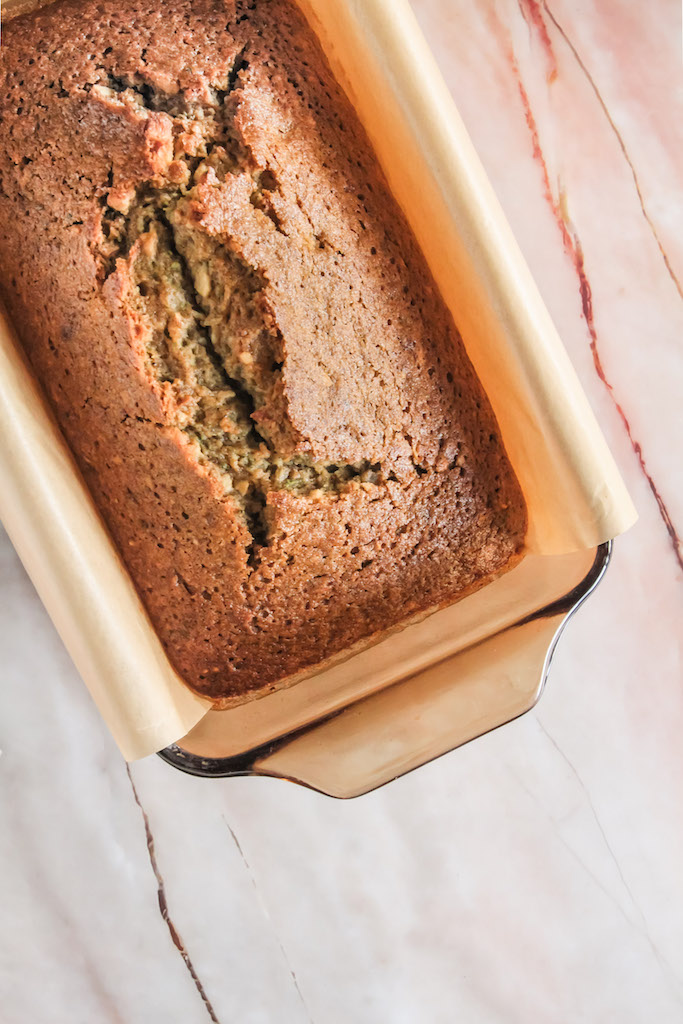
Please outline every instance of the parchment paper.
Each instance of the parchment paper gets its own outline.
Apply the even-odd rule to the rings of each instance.
[[[370,136],[393,191],[404,210],[459,327],[473,363],[493,405],[509,455],[526,496],[529,512],[529,551],[549,555],[593,548],[629,528],[636,513],[565,351],[406,0],[299,0]],[[210,707],[186,687],[169,664],[138,597],[41,396],[5,318],[0,318],[0,516],[42,599],[125,757],[130,760],[150,754],[185,735]],[[40,5],[33,0],[4,0],[3,19]]]
[[[181,736],[204,715],[210,705],[191,692],[173,670],[84,485],[2,312],[0,316],[0,518],[81,674],[125,757],[132,760],[161,748]]]

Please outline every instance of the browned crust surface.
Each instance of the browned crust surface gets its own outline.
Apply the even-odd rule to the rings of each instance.
[[[3,292],[24,346],[172,662],[191,687],[214,698],[235,699],[272,685],[428,608],[443,604],[500,572],[523,544],[527,515],[491,411],[414,239],[390,194],[355,115],[331,76],[317,43],[290,0],[84,0],[64,0],[4,28],[0,75],[0,251]]]

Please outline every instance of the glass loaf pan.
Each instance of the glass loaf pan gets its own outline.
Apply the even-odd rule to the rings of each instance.
[[[522,485],[529,509],[528,552],[514,570],[467,598],[256,701],[218,713],[184,686],[172,669],[8,329],[0,328],[0,432],[16,437],[16,445],[0,447],[0,517],[123,753],[129,760],[160,750],[166,762],[197,775],[265,775],[292,779],[339,798],[363,793],[525,712],[539,699],[555,640],[568,616],[594,588],[608,564],[611,539],[633,523],[633,508],[563,348],[408,5],[407,0],[298,0],[365,126],[391,186],[422,247],[496,413],[508,453]],[[32,0],[4,0],[3,18],[43,4]]]

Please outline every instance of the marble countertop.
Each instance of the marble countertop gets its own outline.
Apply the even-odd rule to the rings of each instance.
[[[7,540],[0,532],[0,1018],[3,1024],[205,1024],[300,1024],[451,1024],[679,1023],[683,1018],[683,533],[683,471],[681,467],[683,364],[683,88],[680,3],[666,0],[650,8],[634,0],[414,0],[415,8],[638,506],[639,525],[617,543],[607,579],[569,627],[559,647],[545,697],[531,714],[369,796],[343,804],[281,782],[249,779],[208,782],[183,776],[153,757],[126,769]]]

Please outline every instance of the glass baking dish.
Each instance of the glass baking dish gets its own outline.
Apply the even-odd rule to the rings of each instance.
[[[635,518],[631,503],[564,350],[406,0],[298,0],[368,133],[379,161],[457,321],[467,349],[497,415],[504,441],[524,492],[529,513],[528,552],[512,571],[458,602],[290,683],[286,688],[229,710],[217,711],[186,687],[167,659],[7,323],[0,318],[0,431],[15,440],[0,450],[0,513],[10,536],[124,756],[130,761],[156,751],[176,768],[205,777],[256,775],[288,779],[340,798],[364,793],[526,712],[540,697],[555,642],[566,620],[597,584],[609,561],[611,546],[606,541],[629,527]],[[5,0],[2,19],[44,4],[46,0]],[[411,160],[396,160],[396,153],[411,153]]]
[[[374,789],[491,730],[509,722],[533,708],[543,692],[555,647],[569,619],[598,586],[610,563],[613,543],[565,556],[527,557],[520,566],[492,585],[334,669],[339,687],[322,687],[313,679],[240,708],[212,712],[185,738],[159,752],[161,759],[185,773],[205,778],[263,776],[288,780],[337,798],[352,798]],[[488,610],[486,624],[475,625],[484,594]],[[498,587],[497,601],[491,601],[491,587]],[[417,650],[412,647],[414,638],[420,638]]]

